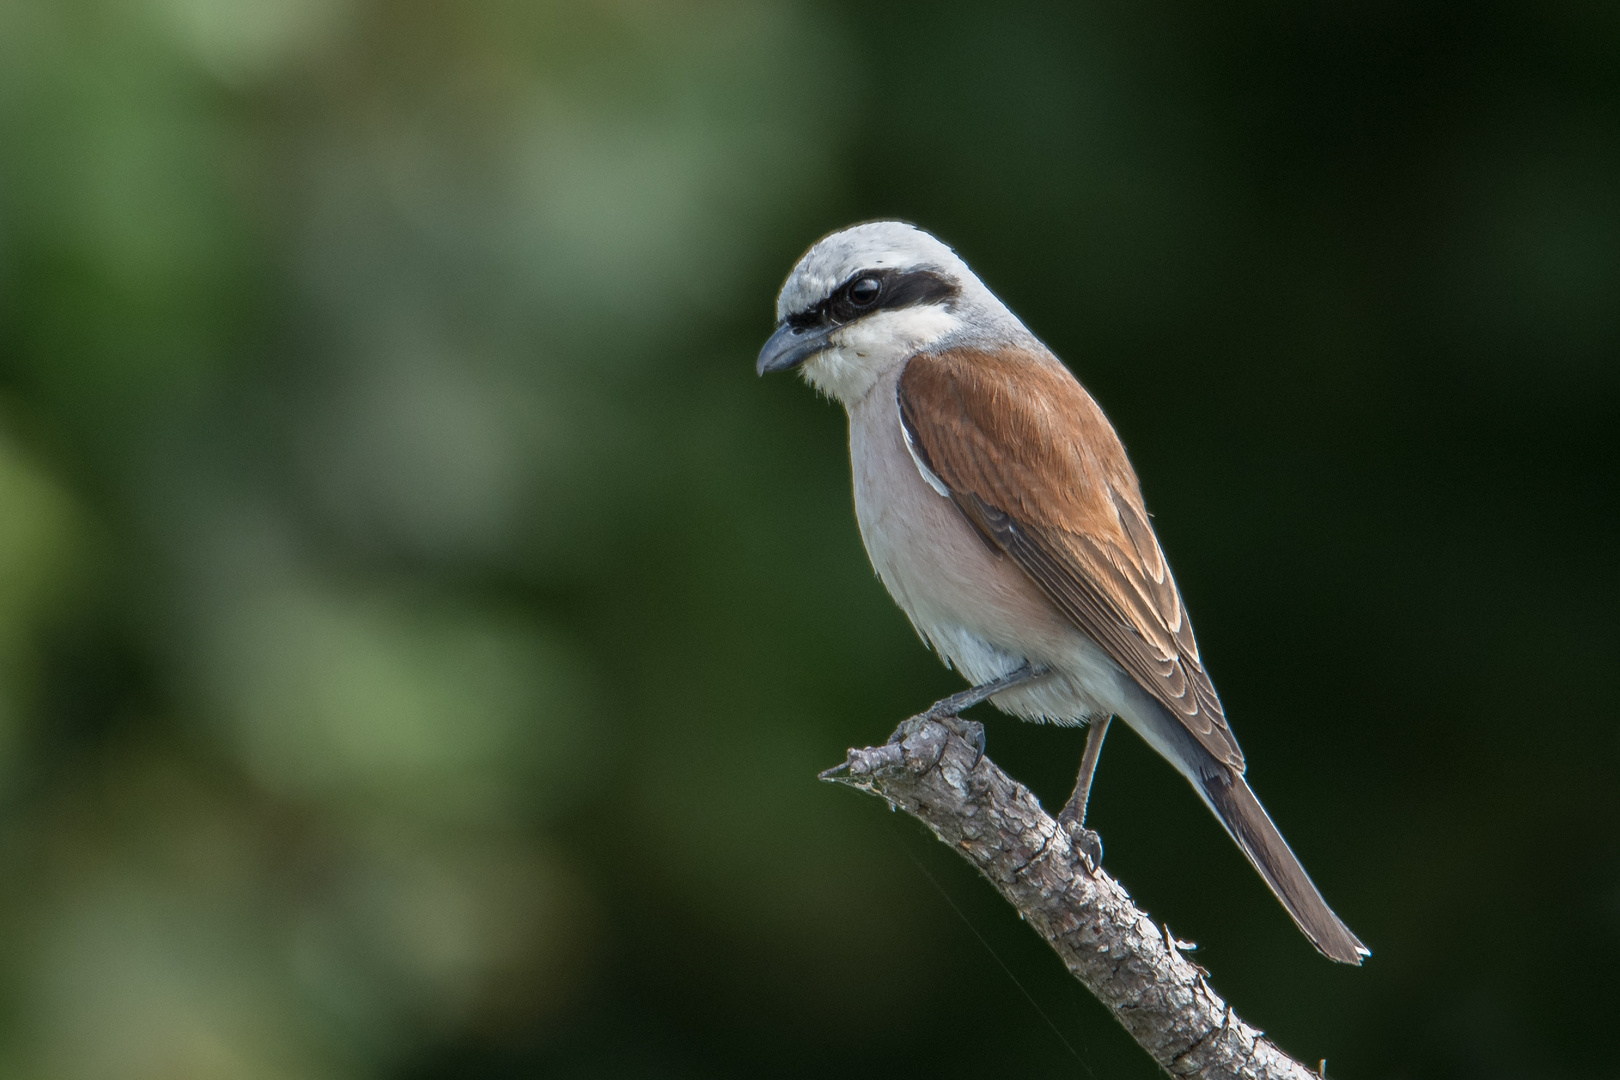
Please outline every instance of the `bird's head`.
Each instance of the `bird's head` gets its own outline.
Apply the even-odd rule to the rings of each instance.
[[[893,221],[863,223],[828,235],[809,249],[787,278],[777,300],[778,328],[758,355],[758,374],[799,368],[806,381],[847,406],[863,398],[883,375],[919,352],[950,344],[971,335],[1024,335],[1028,333],[947,245],[911,224]]]

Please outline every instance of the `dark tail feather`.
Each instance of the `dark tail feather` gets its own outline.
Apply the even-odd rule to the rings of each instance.
[[[1201,780],[1200,788],[1214,812],[1306,936],[1329,959],[1358,966],[1371,953],[1329,907],[1241,775],[1225,774]]]

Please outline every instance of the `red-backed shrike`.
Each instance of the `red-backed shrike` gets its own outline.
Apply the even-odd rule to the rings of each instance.
[[[1096,841],[1083,826],[1085,802],[1108,719],[1119,716],[1187,778],[1313,944],[1332,960],[1358,965],[1370,952],[1330,909],[1246,783],[1244,758],[1199,655],[1193,632],[1122,444],[1097,404],[1063,364],[999,301],[948,246],[907,223],[874,221],[834,233],[814,245],[793,268],[777,300],[779,327],[759,354],[758,373],[798,369],[808,383],[840,402],[848,410],[856,512],[862,537],[876,573],[927,643],[976,685],[921,714],[946,719],[981,699],[1025,720],[1092,724],[1076,790],[1059,818],[1078,839]]]

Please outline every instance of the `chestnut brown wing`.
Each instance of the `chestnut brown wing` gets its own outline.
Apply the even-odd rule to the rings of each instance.
[[[1135,476],[1116,433],[1090,395],[1054,357],[1009,348],[998,352],[959,350],[920,354],[908,361],[898,384],[898,403],[905,434],[922,463],[935,474],[965,517],[992,545],[1012,559],[1074,625],[1090,637],[1192,733],[1217,760],[1241,773],[1245,762],[1202,661],[1175,582],[1149,522]]]

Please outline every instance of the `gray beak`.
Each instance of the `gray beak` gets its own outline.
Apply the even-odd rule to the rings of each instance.
[[[758,375],[794,369],[828,346],[827,339],[837,326],[827,326],[800,328],[784,323],[773,334],[764,345],[759,355],[756,367]]]

